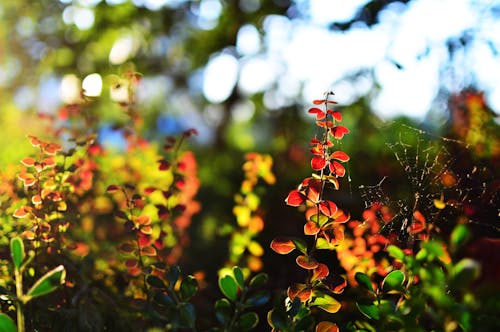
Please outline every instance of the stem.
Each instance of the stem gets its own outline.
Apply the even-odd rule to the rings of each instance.
[[[17,322],[18,332],[24,332],[25,330],[25,324],[23,306],[22,300],[23,294],[23,289],[22,274],[20,270],[20,269],[15,268],[14,272],[15,276],[16,293],[17,299],[16,304],[17,318]]]

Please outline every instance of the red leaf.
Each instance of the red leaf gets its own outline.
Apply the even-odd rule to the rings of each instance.
[[[332,116],[335,120],[339,122],[342,121],[342,116],[340,112],[331,110],[328,110],[327,113],[332,115]]]
[[[345,134],[349,133],[349,129],[341,125],[340,125],[333,127],[331,130],[331,134],[337,139],[342,139]]]
[[[33,166],[35,163],[36,162],[34,158],[28,157],[21,160],[21,162],[22,164],[28,167]]]
[[[307,198],[313,202],[313,203],[317,203],[319,201],[320,195],[322,188],[322,182],[316,179],[310,179],[312,180],[308,181],[309,185],[307,193]]]
[[[335,159],[340,161],[342,162],[346,162],[350,159],[348,155],[345,152],[341,151],[336,151],[332,153],[330,157],[331,159]]]
[[[138,266],[139,262],[137,259],[133,258],[130,258],[125,261],[125,266],[130,269],[134,268]]]
[[[318,126],[324,128],[322,127],[330,128],[334,127],[334,123],[331,121],[316,121],[316,123]]]
[[[333,217],[336,213],[338,211],[338,207],[337,206],[334,202],[327,200],[328,201],[324,201],[319,204],[319,208],[321,212],[322,213],[326,216],[329,217]]]
[[[62,150],[62,146],[58,144],[52,143],[50,143],[43,147],[43,151],[48,155],[54,155],[58,152]]]
[[[421,232],[425,229],[426,225],[426,220],[425,218],[420,211],[418,211],[418,210],[414,212],[413,217],[413,221],[409,228],[409,232],[412,234],[416,234]]]
[[[325,118],[326,116],[326,115],[321,109],[317,108],[312,108],[308,110],[308,113],[315,114],[316,114],[316,118],[317,120],[321,120]]]
[[[329,168],[332,175],[335,175],[339,177],[343,177],[345,174],[345,170],[344,166],[337,162],[338,161],[333,161],[329,164]]]
[[[336,220],[333,221],[336,223],[344,223],[350,220],[350,215],[349,213],[345,214],[342,210],[339,210],[337,214],[334,216],[332,217]]]
[[[36,182],[36,181],[35,177],[31,174],[30,173],[27,173],[23,174],[19,174],[18,177],[23,183],[24,186],[27,187],[33,186]]]
[[[144,189],[144,193],[147,195],[151,194],[152,193],[158,189],[154,187],[148,187]]]
[[[120,187],[116,185],[111,185],[107,187],[106,192],[109,193],[114,193],[118,191],[119,189],[120,191]]]
[[[159,204],[155,205],[155,206],[157,209],[158,217],[161,219],[166,219],[170,215],[169,211],[166,207],[166,206]]]
[[[158,161],[159,165],[159,170],[164,171],[169,169],[170,167],[170,163],[167,161],[163,159],[162,159]]]
[[[321,263],[320,263],[318,267],[313,270],[313,275],[311,279],[312,279],[311,281],[322,279],[326,278],[329,274],[329,270],[327,266],[325,264]]]
[[[320,227],[314,222],[312,221],[308,221],[304,226],[304,234],[307,235],[315,235],[320,231]]]
[[[305,202],[305,196],[297,190],[292,190],[289,194],[285,201],[287,205],[293,206],[295,207],[299,206]]]
[[[272,250],[279,254],[287,254],[294,250],[296,247],[292,240],[283,238],[277,238],[273,240],[272,241],[270,245],[270,246]]]
[[[312,158],[311,162],[311,166],[313,170],[318,171],[322,170],[326,165],[326,160],[322,157],[320,156],[316,156]]]
[[[301,255],[296,258],[296,263],[301,267],[305,269],[310,270],[317,268],[319,265],[319,263],[313,258],[305,255]]]

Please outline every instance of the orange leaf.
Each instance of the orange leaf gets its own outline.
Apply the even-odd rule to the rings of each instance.
[[[287,254],[294,250],[296,247],[294,243],[289,239],[281,238],[277,238],[273,240],[272,241],[270,245],[270,246],[272,250],[279,254]]]
[[[310,289],[307,285],[298,283],[294,284],[288,288],[287,292],[287,296],[293,301],[295,298],[299,298],[302,302],[309,300],[312,294],[312,289]]]
[[[316,325],[315,332],[338,332],[339,330],[338,326],[336,324],[326,321],[322,321]]]
[[[30,142],[32,145],[32,146],[36,147],[40,146],[42,142],[36,137],[31,135],[28,135],[28,138],[30,138]]]
[[[35,177],[31,174],[30,173],[27,173],[23,174],[19,174],[18,177],[23,183],[24,186],[27,187],[33,186],[36,182],[36,181]]]
[[[345,174],[345,169],[343,165],[336,161],[332,161],[329,165],[329,168],[332,175],[335,175],[339,177],[343,177]]]
[[[36,162],[34,158],[28,157],[21,160],[21,162],[22,164],[28,167],[30,167],[34,165],[35,163]]]
[[[146,256],[156,256],[157,254],[156,250],[155,248],[151,246],[146,246],[148,247],[145,247],[140,250],[140,254]]]
[[[311,166],[313,170],[318,171],[322,170],[326,165],[326,160],[322,157],[320,156],[316,156],[312,158],[311,162]]]
[[[312,104],[313,103],[315,105],[319,105],[325,103],[326,100],[313,100]]]
[[[318,267],[319,265],[319,263],[313,258],[305,255],[301,255],[296,258],[296,263],[301,267],[308,270],[314,269]]]
[[[320,227],[314,222],[312,221],[308,221],[304,226],[304,234],[307,235],[315,235],[320,231]]]
[[[334,216],[334,215],[338,210],[337,205],[333,202],[328,200],[326,201],[320,202],[319,207],[320,210],[325,216],[330,217]]]
[[[142,226],[140,229],[141,232],[146,235],[151,235],[153,232],[153,230],[151,226]]]
[[[42,204],[42,199],[40,195],[36,194],[37,195],[32,196],[31,200],[34,205],[37,205]]]
[[[62,150],[62,146],[58,144],[52,143],[50,143],[43,147],[43,151],[48,155],[54,155],[61,150]]]
[[[287,205],[293,206],[295,207],[299,206],[305,202],[305,196],[297,190],[292,190],[289,194],[285,201]]]
[[[23,218],[27,216],[28,212],[27,208],[26,207],[23,207],[16,209],[13,214],[14,217],[19,218]]]
[[[321,263],[320,263],[317,268],[316,267],[313,271],[313,275],[311,279],[311,281],[322,279],[326,278],[329,274],[329,270],[327,266],[325,264]]]

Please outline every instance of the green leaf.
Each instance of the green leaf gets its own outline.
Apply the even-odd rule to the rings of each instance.
[[[450,243],[452,247],[455,251],[458,248],[462,247],[469,238],[470,237],[470,233],[467,227],[463,224],[458,224],[453,230],[450,236]]]
[[[17,332],[17,328],[13,320],[7,315],[3,313],[0,313],[0,332]]]
[[[327,294],[321,294],[318,296],[313,298],[313,300],[310,304],[313,306],[317,306],[326,311],[330,313],[335,313],[339,311],[341,307],[341,305],[336,299],[331,296]]]
[[[280,310],[274,309],[272,309],[272,310],[268,312],[267,319],[269,325],[274,329],[278,331],[288,331],[287,317],[285,313]]]
[[[15,237],[11,239],[10,244],[10,248],[11,254],[15,269],[19,270],[23,261],[25,257],[25,253],[24,246],[22,239],[18,237]]]
[[[259,319],[258,315],[254,312],[249,312],[240,316],[237,323],[237,330],[240,331],[248,331],[256,327],[259,321]]]
[[[182,299],[187,300],[194,296],[198,289],[198,284],[196,278],[190,275],[189,274],[181,283],[180,288],[180,292]]]
[[[389,245],[387,248],[387,253],[388,251],[389,255],[399,260],[403,260],[403,259],[405,256],[404,252],[398,247],[394,245]]]
[[[238,287],[237,283],[233,277],[229,275],[225,275],[225,276],[219,278],[219,287],[223,294],[229,299],[233,301],[236,300],[238,292]]]
[[[361,272],[357,272],[355,275],[355,279],[358,283],[358,284],[371,292],[374,292],[370,278],[365,274]]]
[[[460,287],[464,287],[468,285],[480,276],[480,272],[481,268],[480,264],[476,261],[472,259],[468,258],[464,258],[455,265],[452,269],[453,280],[454,286],[458,288]]]
[[[236,281],[238,285],[241,289],[244,288],[244,278],[242,270],[238,266],[234,266],[232,270]]]
[[[249,285],[252,288],[260,288],[265,287],[268,281],[268,275],[265,273],[261,272],[256,275],[250,280]]]
[[[399,270],[395,270],[391,272],[384,278],[384,279],[382,283],[382,290],[385,292],[398,291],[402,291],[403,289],[403,283],[405,279],[405,276],[403,272]]]
[[[163,280],[162,280],[158,277],[154,275],[147,275],[146,278],[146,283],[155,288],[166,289],[167,287],[164,282]]]
[[[215,312],[217,320],[223,325],[227,325],[231,320],[232,316],[232,311],[230,302],[227,299],[223,298],[217,301],[215,305]]]
[[[298,250],[304,254],[308,253],[307,252],[307,245],[305,241],[301,239],[295,238],[291,240],[294,244],[297,250]]]
[[[372,304],[361,304],[357,302],[356,301],[356,305],[361,313],[367,317],[372,319],[377,320],[380,318],[379,313],[378,307],[376,305]]]
[[[169,268],[167,273],[166,276],[169,285],[173,287],[176,283],[179,278],[180,273],[180,269],[179,266],[175,265]]]
[[[63,265],[60,265],[48,272],[37,281],[28,291],[26,295],[23,299],[23,302],[25,303],[33,298],[41,296],[52,292],[57,289],[57,287],[65,282],[66,271]]]

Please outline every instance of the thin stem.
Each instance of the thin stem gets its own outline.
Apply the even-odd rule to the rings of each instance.
[[[25,330],[25,324],[23,306],[22,300],[23,296],[23,289],[22,274],[20,270],[20,269],[15,268],[14,271],[15,276],[16,292],[17,299],[16,303],[17,319],[17,324],[18,332],[24,332]]]

